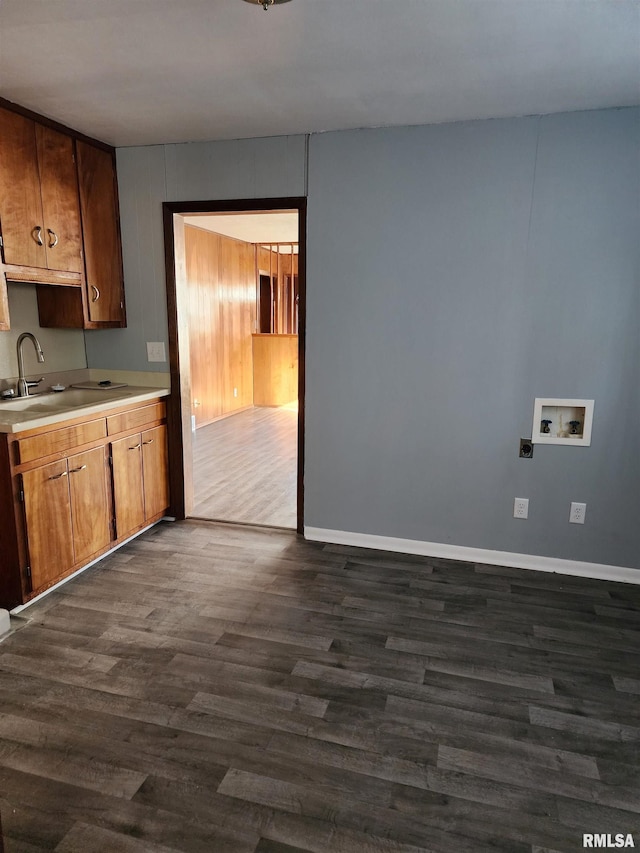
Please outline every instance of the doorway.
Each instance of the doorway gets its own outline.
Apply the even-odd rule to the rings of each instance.
[[[303,524],[305,277],[306,200],[297,198],[224,202],[164,203],[170,362],[172,386],[170,406],[171,475],[173,511],[177,518],[194,517],[295,528],[301,533]],[[278,226],[289,227],[288,233],[277,232]]]

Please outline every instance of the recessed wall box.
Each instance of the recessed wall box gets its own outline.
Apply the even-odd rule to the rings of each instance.
[[[533,454],[533,445],[530,439],[525,438],[521,438],[520,441],[519,458],[532,458]]]
[[[535,398],[532,432],[532,443],[581,446],[589,446],[591,441],[594,401],[581,399]]]

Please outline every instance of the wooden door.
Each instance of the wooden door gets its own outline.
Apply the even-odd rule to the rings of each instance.
[[[208,423],[223,414],[221,385],[222,381],[221,370],[217,357],[218,343],[221,339],[220,312],[219,308],[220,292],[218,265],[219,246],[222,238],[218,235],[190,226],[185,226],[185,259],[187,282],[190,369],[191,380],[192,412],[198,426]]]
[[[82,241],[77,177],[74,155],[73,139],[43,125],[36,124],[35,129],[42,202],[47,269],[76,272],[82,272]]]
[[[145,516],[147,520],[166,510],[169,504],[167,436],[167,429],[165,425],[143,431],[142,437],[144,491]]]
[[[111,446],[116,532],[118,538],[142,526],[145,520],[142,466],[142,450],[141,435],[137,434],[112,442]]]
[[[84,243],[89,321],[94,322],[118,322],[124,325],[125,321],[123,274],[115,170],[114,161],[110,153],[81,141],[76,141],[78,176]]]
[[[24,495],[26,525],[32,590],[36,591],[63,575],[74,563],[74,559],[67,461],[64,459],[27,472],[22,475]]]
[[[4,261],[8,264],[46,268],[45,230],[40,190],[40,181],[37,156],[35,124],[32,120],[0,108],[0,223],[2,230]]]
[[[69,457],[68,462],[69,481],[75,562],[86,561],[94,554],[108,546],[110,539],[110,510],[106,476],[105,451],[103,446]]]

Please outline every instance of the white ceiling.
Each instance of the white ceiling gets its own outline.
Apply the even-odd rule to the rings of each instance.
[[[427,123],[630,105],[640,103],[640,0],[296,0],[264,11],[241,0],[0,0],[0,95],[114,145],[127,145],[288,134],[359,127]]]
[[[250,243],[260,243],[265,244],[298,242],[298,215],[296,211],[282,212],[238,213],[222,214],[187,215],[183,218],[187,224]],[[284,246],[282,251],[289,252],[289,246]]]

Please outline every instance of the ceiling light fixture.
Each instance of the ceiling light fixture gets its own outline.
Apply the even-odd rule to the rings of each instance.
[[[282,3],[289,2],[289,0],[244,0],[254,5],[260,5],[266,11],[269,7],[274,5],[278,5]]]

